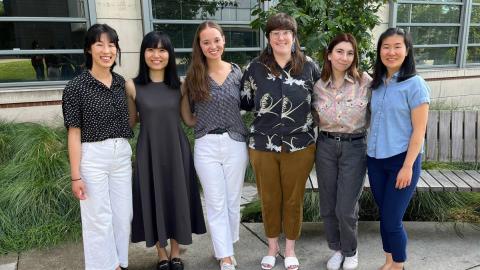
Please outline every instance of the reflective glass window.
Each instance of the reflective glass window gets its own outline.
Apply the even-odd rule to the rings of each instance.
[[[37,54],[33,55],[16,55],[0,56],[0,83],[17,82],[48,81],[69,80],[80,73],[81,73],[84,68],[84,58],[83,54]]]
[[[480,46],[475,46],[473,47],[468,47],[467,52],[467,63],[474,64],[480,64]]]
[[[436,27],[426,26],[422,26],[420,27],[409,27],[409,30],[412,36],[413,41],[415,45],[419,45],[450,44],[459,44],[459,33],[460,27],[446,27],[440,26]]]
[[[222,25],[226,40],[226,47],[259,47],[259,31],[251,29],[249,26],[239,25]],[[154,24],[154,29],[158,31],[163,31],[169,35],[175,48],[191,48],[196,30],[199,25],[191,24]]]
[[[461,16],[461,10],[462,6],[458,5],[444,5],[414,4],[398,4],[397,21],[399,23],[459,23]]]
[[[0,32],[2,36],[0,40],[0,50],[5,50],[20,49],[24,50],[35,49],[79,49],[83,48],[83,42],[87,27],[86,23],[51,22],[50,22],[0,22]]]
[[[86,16],[84,0],[0,0],[0,16],[11,17],[82,17]]]
[[[456,63],[457,47],[451,47],[449,48],[414,48],[415,59],[417,65],[427,66],[444,65],[455,65]]]
[[[480,44],[480,26],[472,26],[471,28],[470,26],[469,39],[469,44]]]
[[[234,21],[250,21],[252,18],[250,14],[256,3],[256,1],[249,0],[223,1],[189,0],[151,0],[152,8],[152,14],[154,19],[197,20],[204,20],[209,19],[213,20]]]

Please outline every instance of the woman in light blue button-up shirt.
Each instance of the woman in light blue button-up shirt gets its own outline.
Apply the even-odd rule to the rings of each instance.
[[[380,36],[377,46],[377,56],[372,84],[371,115],[371,123],[367,149],[367,160],[368,174],[372,192],[380,211],[380,228],[386,260],[380,270],[393,270],[402,269],[406,258],[406,248],[407,236],[402,224],[404,214],[413,194],[421,172],[421,156],[428,115],[429,101],[429,87],[423,79],[416,74],[411,36],[401,28],[390,28]]]

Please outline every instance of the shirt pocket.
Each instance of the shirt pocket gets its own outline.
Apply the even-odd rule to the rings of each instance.
[[[365,109],[368,104],[368,98],[366,97],[359,97],[357,98],[345,101],[345,106],[349,108],[358,109]]]

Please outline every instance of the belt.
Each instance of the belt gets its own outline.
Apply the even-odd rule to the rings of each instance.
[[[226,132],[227,132],[227,130],[223,128],[217,128],[213,130],[212,130],[206,133],[209,134],[222,134]]]
[[[364,133],[357,134],[339,133],[332,133],[324,131],[321,131],[321,134],[328,138],[333,139],[337,141],[352,141],[362,139],[367,135]]]

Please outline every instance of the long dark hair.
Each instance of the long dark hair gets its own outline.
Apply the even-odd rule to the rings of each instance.
[[[407,54],[401,66],[399,71],[399,75],[397,81],[400,82],[409,79],[417,74],[414,57],[413,44],[411,35],[402,28],[390,28],[381,34],[377,44],[376,60],[374,68],[373,79],[371,86],[373,90],[378,88],[383,82],[383,78],[387,71],[386,67],[383,63],[380,56],[381,47],[383,42],[386,38],[394,35],[398,35],[403,37],[404,43],[406,47]]]
[[[88,69],[91,70],[93,65],[93,61],[91,53],[90,54],[91,47],[94,43],[100,41],[101,36],[104,32],[107,36],[110,42],[114,43],[117,50],[118,59],[121,64],[121,50],[119,44],[119,40],[117,32],[113,28],[106,24],[93,24],[88,30],[85,37],[84,44],[84,50],[85,64]],[[111,71],[115,67],[116,63],[115,61],[110,69]]]
[[[151,79],[149,75],[149,68],[145,60],[145,52],[147,48],[161,48],[167,50],[169,57],[167,65],[165,68],[164,83],[170,87],[176,89],[180,89],[180,80],[177,73],[177,68],[175,58],[174,48],[168,35],[162,32],[158,31],[153,31],[145,35],[142,41],[140,50],[139,65],[139,71],[137,76],[132,80],[136,83],[143,85],[150,83]]]
[[[222,37],[225,37],[224,33],[221,27],[216,23],[212,21],[205,21],[198,26],[193,40],[192,49],[192,56],[190,64],[187,70],[185,81],[183,85],[185,88],[184,90],[188,93],[191,101],[196,101],[196,102],[208,100],[210,97],[210,87],[208,77],[208,70],[207,61],[205,56],[202,51],[200,44],[200,33],[207,28],[213,28],[219,31]]]
[[[306,60],[304,55],[300,49],[300,43],[297,34],[297,24],[294,18],[289,15],[285,13],[277,13],[268,19],[266,26],[265,33],[268,40],[270,43],[270,38],[269,36],[270,32],[276,29],[287,30],[291,30],[293,34],[295,50],[292,54],[291,65],[291,71],[290,71],[292,75],[299,75],[303,71],[303,67]],[[281,72],[279,69],[274,57],[270,44],[267,44],[267,48],[266,48],[261,52],[259,60],[266,65],[275,76],[279,76]]]
[[[332,66],[331,62],[328,58],[328,54],[333,52],[334,47],[338,44],[342,42],[347,42],[351,44],[353,48],[354,54],[354,58],[352,63],[350,67],[346,71],[346,73],[353,77],[355,81],[359,81],[361,77],[360,76],[358,70],[358,53],[357,44],[356,40],[354,36],[348,33],[343,33],[336,36],[329,44],[324,54],[324,59],[322,71],[321,76],[322,81],[326,82],[331,76],[333,72],[332,70]]]

